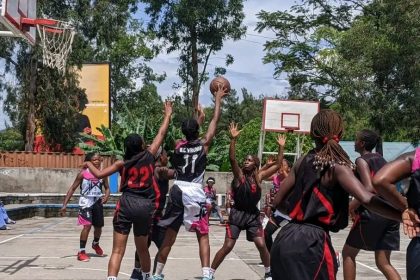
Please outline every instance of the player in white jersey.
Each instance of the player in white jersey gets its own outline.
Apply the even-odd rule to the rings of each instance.
[[[83,229],[80,235],[80,248],[76,258],[80,261],[89,261],[90,257],[86,253],[85,248],[90,230],[93,224],[94,230],[94,238],[92,246],[98,256],[103,256],[103,249],[99,246],[99,242],[104,224],[103,204],[104,204],[108,201],[110,194],[109,184],[107,178],[101,179],[96,178],[90,171],[88,168],[84,168],[77,176],[74,182],[68,191],[63,203],[63,206],[60,211],[62,216],[65,214],[67,205],[74,192],[80,186],[79,212],[78,219],[78,224],[83,226]],[[95,167],[100,168],[101,162],[101,158],[99,154],[95,153],[90,153],[86,155],[85,160],[91,162]],[[102,186],[105,191],[105,196],[102,192]]]

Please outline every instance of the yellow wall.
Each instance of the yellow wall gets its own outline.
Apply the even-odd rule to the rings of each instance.
[[[89,117],[90,122],[92,129],[92,134],[97,135],[102,135],[96,128],[101,126],[102,123],[105,127],[109,127],[110,123],[110,66],[107,62],[103,64],[83,64],[80,75],[80,87],[85,88],[88,100],[88,103],[83,113]]]

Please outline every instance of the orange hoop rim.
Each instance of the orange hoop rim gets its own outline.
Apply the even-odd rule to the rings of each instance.
[[[48,19],[39,18],[35,19],[31,18],[22,18],[21,21],[22,24],[30,25],[33,26],[38,25],[53,26],[57,24],[58,22],[58,20]]]

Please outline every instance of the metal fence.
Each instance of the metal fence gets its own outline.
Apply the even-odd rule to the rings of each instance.
[[[83,163],[85,155],[81,155],[66,153],[56,153],[50,152],[42,153],[30,152],[16,151],[12,152],[6,151],[0,151],[0,167],[30,167],[53,168],[79,168],[82,163]],[[112,158],[108,156],[103,156],[103,165],[108,166],[112,164]]]

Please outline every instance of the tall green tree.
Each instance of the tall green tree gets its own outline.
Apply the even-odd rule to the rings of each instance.
[[[84,0],[64,1],[38,1],[38,15],[72,22],[77,32],[73,43],[73,47],[67,63],[69,70],[62,78],[53,70],[48,70],[40,63],[41,53],[38,45],[34,48],[21,41],[1,38],[0,57],[5,59],[5,68],[11,70],[8,75],[14,75],[14,79],[17,83],[10,83],[10,76],[0,77],[0,88],[4,87],[8,92],[5,105],[13,123],[21,129],[26,139],[26,150],[32,149],[35,129],[35,118],[41,123],[42,132],[47,138],[48,143],[53,145],[59,144],[63,147],[68,148],[75,144],[77,135],[73,133],[76,120],[80,105],[86,97],[79,87],[76,74],[72,69],[80,67],[82,63],[108,61],[111,65],[111,99],[113,104],[114,114],[123,107],[122,101],[129,102],[137,98],[136,92],[138,81],[143,80],[146,84],[156,80],[160,81],[163,77],[155,74],[145,63],[154,56],[154,51],[147,46],[151,36],[151,32],[144,32],[141,27],[141,23],[134,19],[137,8],[138,1],[133,0],[113,1],[109,0],[93,1]]]
[[[289,11],[267,12],[263,11],[259,13],[260,22],[256,30],[272,29],[276,32],[277,38],[266,43],[265,48],[267,52],[263,62],[275,64],[275,76],[287,73],[291,86],[290,97],[301,99],[320,99],[324,106],[331,106],[344,114],[351,131],[363,126],[373,128],[389,140],[410,140],[417,143],[420,137],[419,120],[411,118],[418,113],[417,105],[420,97],[419,93],[419,37],[413,34],[419,34],[420,23],[416,18],[420,11],[420,3],[406,0],[342,1],[326,1],[304,0],[292,7]]]
[[[215,0],[211,1],[203,0],[142,0],[146,5],[146,12],[150,17],[149,29],[156,33],[164,48],[169,53],[175,51],[179,51],[180,55],[179,59],[180,63],[178,71],[181,81],[180,87],[185,87],[185,101],[193,110],[197,107],[200,87],[204,81],[208,78],[207,67],[210,56],[221,49],[225,40],[229,39],[238,40],[244,35],[246,28],[242,23],[244,17],[243,8],[243,0]],[[233,62],[233,57],[228,55],[226,59],[227,65]]]

